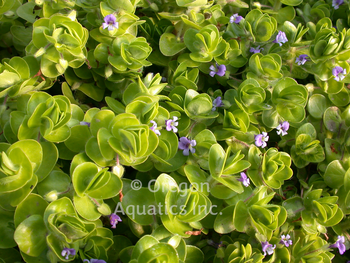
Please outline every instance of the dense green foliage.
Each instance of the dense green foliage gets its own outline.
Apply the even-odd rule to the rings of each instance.
[[[350,3],[339,0],[263,0],[259,2],[233,0],[0,0],[0,263],[26,262],[31,263],[83,262],[96,263],[173,263],[304,262],[346,262],[350,258],[345,252],[350,246],[350,20]]]

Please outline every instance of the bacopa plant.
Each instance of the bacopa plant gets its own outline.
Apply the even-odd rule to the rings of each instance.
[[[24,262],[29,263],[87,262],[92,263],[161,263],[306,262],[350,262],[350,77],[350,6],[348,1],[334,0],[219,1],[197,0],[155,1],[105,0],[25,1],[1,0],[0,8],[0,263]]]

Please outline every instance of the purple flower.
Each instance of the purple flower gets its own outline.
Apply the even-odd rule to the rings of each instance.
[[[290,236],[288,233],[285,237],[285,235],[281,235],[281,239],[280,243],[285,245],[286,247],[290,247],[288,246],[292,245],[292,240],[290,240]]]
[[[68,260],[70,255],[74,257],[76,255],[76,251],[73,247],[72,249],[68,248],[64,248],[61,253],[62,256],[65,257],[66,260]]]
[[[288,121],[284,121],[283,123],[278,125],[276,129],[277,129],[277,133],[278,135],[282,134],[282,136],[289,134],[287,132],[289,128],[289,123]]]
[[[189,155],[189,151],[191,151],[191,153],[195,153],[195,149],[192,147],[196,146],[196,142],[195,140],[191,140],[186,137],[181,137],[179,141],[178,149],[183,150],[183,155],[187,156]]]
[[[116,225],[119,223],[117,222],[122,222],[122,220],[119,216],[114,213],[113,213],[109,216],[110,222],[111,226],[112,224],[111,228],[116,228]]]
[[[234,23],[239,24],[240,22],[243,18],[244,17],[240,16],[236,13],[237,14],[233,14],[230,18],[230,23]]]
[[[253,48],[253,47],[250,48],[250,52],[255,54],[256,53],[260,53],[263,49],[264,51],[264,48],[260,48],[260,44],[257,48]]]
[[[255,145],[259,147],[262,147],[263,148],[267,146],[267,143],[266,143],[269,139],[269,137],[267,133],[266,132],[262,132],[262,134],[259,134],[255,136]]]
[[[276,247],[276,245],[272,246],[273,245],[268,243],[270,242],[267,241],[265,242],[261,242],[262,248],[262,250],[264,254],[265,257],[267,252],[268,256],[269,255],[273,254],[274,250]]]
[[[174,134],[175,133],[179,130],[175,127],[178,126],[178,122],[175,121],[179,119],[177,118],[179,117],[173,116],[173,120],[170,119],[165,121],[166,126],[166,130],[169,131],[173,130]]]
[[[346,249],[344,242],[345,244],[345,237],[343,236],[338,236],[338,239],[335,244],[331,245],[330,244],[330,248],[338,248],[341,255],[345,253]]]
[[[212,78],[213,77],[216,75],[221,76],[221,77],[225,75],[226,70],[226,66],[224,65],[218,65],[216,62],[216,67],[212,65],[211,65],[209,69],[211,70],[209,74]]]
[[[283,31],[279,31],[277,35],[275,41],[274,39],[273,43],[278,43],[281,47],[282,45],[282,44],[287,42],[288,40],[285,33]]]
[[[243,172],[240,173],[241,176],[242,177],[237,180],[241,182],[242,182],[245,187],[248,187],[250,183],[250,181],[246,174]]]
[[[90,127],[90,122],[81,121],[80,124],[81,125],[85,125],[89,127]]]
[[[342,0],[333,0],[332,3],[332,7],[333,5],[334,9],[338,9],[340,5],[341,5],[345,2]]]
[[[116,17],[112,14],[105,16],[104,19],[104,23],[102,24],[103,28],[104,29],[108,28],[109,32],[110,31],[114,30],[115,29],[113,28],[118,29],[118,22],[116,21]]]
[[[308,55],[304,54],[300,55],[299,57],[297,57],[295,62],[299,65],[304,65],[307,61]]]
[[[84,258],[83,262],[94,263],[107,263],[103,260],[95,259],[89,259],[91,260],[85,259]]]
[[[153,121],[149,121],[154,125],[151,127],[150,126],[150,131],[151,129],[154,133],[155,131],[155,134],[159,136],[160,135],[161,135],[160,131],[156,129],[157,127],[157,123],[156,122],[152,120]]]
[[[225,105],[223,103],[220,96],[218,97],[217,98],[213,100],[213,106],[212,111],[215,111],[217,107],[221,107]]]
[[[334,69],[333,67],[332,74],[336,77],[334,78],[336,81],[340,81],[344,79],[346,74],[346,69],[341,68],[343,67],[337,66]]]

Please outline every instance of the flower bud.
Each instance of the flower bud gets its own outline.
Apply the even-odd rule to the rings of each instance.
[[[112,172],[118,176],[119,178],[123,178],[122,177],[124,173],[124,169],[125,170],[123,166],[119,164],[120,165],[117,165],[113,166],[112,171]]]
[[[113,70],[111,66],[112,65],[109,65],[105,67],[105,77],[108,78],[111,76],[112,76],[113,72]]]
[[[42,56],[46,51],[47,50],[43,47],[41,47],[34,55],[35,58]]]
[[[59,63],[65,70],[68,66],[68,61],[62,58],[60,60],[59,58]]]
[[[151,3],[150,8],[155,11],[158,12],[159,10],[158,6],[154,3]]]
[[[3,15],[9,18],[13,17],[15,14],[13,11],[9,10],[10,11],[5,12]]]
[[[52,202],[57,200],[58,198],[58,194],[56,190],[55,190],[48,192],[45,196],[44,194],[44,199],[49,202]]]
[[[97,206],[97,209],[102,215],[110,215],[112,213],[110,207],[105,203],[101,204],[98,208]]]
[[[63,74],[65,72],[65,68],[63,68],[60,64],[56,64],[55,66],[57,70],[60,74]]]

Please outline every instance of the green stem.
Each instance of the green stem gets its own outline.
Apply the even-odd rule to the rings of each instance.
[[[236,142],[248,148],[251,146],[246,143],[237,139],[234,137],[232,137],[231,140],[232,142]]]
[[[119,159],[119,155],[117,153],[116,158],[116,164],[119,165],[120,163]]]
[[[275,0],[274,3],[273,10],[275,11],[279,11],[281,7],[281,3],[280,0]]]
[[[242,80],[240,80],[231,76],[228,78],[230,78],[239,82],[242,82]]]
[[[97,200],[91,197],[90,198],[99,208],[100,205],[97,201]]]
[[[197,125],[197,123],[198,122],[194,121],[189,130],[186,137],[190,137],[189,136],[193,129],[196,123]]]

